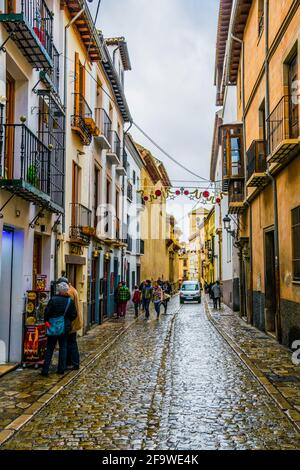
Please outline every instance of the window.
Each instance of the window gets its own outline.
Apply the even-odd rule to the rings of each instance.
[[[293,281],[300,281],[300,206],[292,210],[292,254],[293,274]]]
[[[260,37],[264,29],[264,0],[259,0],[258,3],[258,36]]]
[[[135,186],[136,180],[136,173],[133,169],[133,183]]]
[[[223,139],[222,137],[223,147],[222,151],[223,155],[223,178],[236,178],[243,177],[243,149],[242,130],[242,126],[238,125],[234,126],[224,126],[223,129]]]
[[[297,96],[299,86],[298,83],[298,57],[297,52],[290,61],[288,65],[288,71],[289,93],[290,99],[289,114],[289,118],[290,130],[291,138],[297,138],[299,134],[299,110],[298,112],[299,104],[299,96]]]

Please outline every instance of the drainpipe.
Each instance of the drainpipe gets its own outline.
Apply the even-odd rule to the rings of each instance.
[[[242,106],[242,111],[243,115],[242,119],[243,125],[243,139],[244,161],[244,179],[245,183],[244,188],[244,195],[246,203],[250,210],[250,252],[250,300],[249,304],[250,308],[250,312],[247,312],[247,317],[249,322],[252,323],[253,321],[253,282],[252,269],[253,265],[252,232],[252,211],[250,203],[247,200],[247,192],[246,188],[247,174],[247,165],[246,156],[247,152],[246,141],[245,109],[246,106],[245,101],[245,62],[244,45],[244,41],[231,34],[231,39],[237,42],[241,45],[241,54],[242,58],[241,67],[241,84]],[[245,278],[245,282],[241,281],[243,277],[243,271],[240,272],[241,293],[244,285],[244,292],[247,288],[246,276]],[[242,250],[241,248],[240,257],[241,258],[240,265],[240,270],[243,269],[243,259]],[[244,305],[242,295],[240,299],[241,304],[240,307]]]
[[[274,222],[275,266],[276,292],[276,333],[277,339],[280,343],[282,340],[281,320],[280,307],[280,270],[279,235],[278,212],[278,200],[276,179],[271,175],[269,163],[267,166],[267,175],[270,179],[272,183],[274,210]],[[265,63],[266,87],[266,116],[270,116],[270,93],[269,70],[269,63],[268,59],[269,49],[269,0],[265,0],[265,28],[266,34]],[[266,123],[267,141],[267,156],[270,152],[269,131],[269,122],[268,119]]]
[[[252,205],[246,199],[246,205],[248,206],[249,210],[249,236],[250,244],[249,242],[250,268],[250,284],[249,288],[250,294],[250,312],[247,312],[247,317],[248,323],[253,324],[253,246],[252,242],[253,238],[253,222]],[[246,275],[245,278],[245,289],[247,289],[247,284]],[[247,302],[246,307],[249,306]]]
[[[65,133],[66,131],[67,109],[67,79],[68,69],[67,65],[68,65],[67,61],[68,61],[67,55],[68,47],[68,30],[71,26],[82,14],[85,10],[85,5],[70,22],[65,26],[64,37],[64,98],[64,102],[63,100],[65,115]],[[62,219],[62,228],[63,234],[65,231],[65,214],[64,212]],[[63,206],[65,209],[65,190],[63,193]],[[66,188],[66,173],[64,176],[64,188]],[[66,155],[65,157],[65,163],[66,161]],[[65,171],[65,167],[64,169],[64,173]]]

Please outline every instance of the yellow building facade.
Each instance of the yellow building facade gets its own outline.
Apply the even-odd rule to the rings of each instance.
[[[141,279],[160,280],[164,281],[169,280],[174,287],[178,286],[179,274],[179,257],[178,252],[181,246],[175,235],[175,219],[167,215],[166,200],[163,193],[166,189],[171,188],[171,184],[163,163],[152,155],[150,151],[138,144],[136,146],[140,153],[144,166],[141,171],[141,193],[145,203],[145,207],[141,216],[141,237],[144,241],[144,255],[141,259]]]
[[[240,137],[241,148],[239,165],[243,173],[238,187],[242,195],[240,223],[240,242],[242,246],[243,266],[242,307],[250,323],[274,336],[285,345],[291,346],[293,340],[300,337],[300,250],[299,246],[300,222],[300,201],[299,88],[300,9],[298,1],[289,0],[275,1],[263,1],[255,0],[251,2],[240,1],[240,8],[233,14],[228,69],[228,80],[238,88],[238,120],[242,133]],[[231,37],[236,35],[243,42],[243,46],[237,41]],[[231,151],[229,147],[227,162]],[[229,165],[227,174],[232,170]]]
[[[205,245],[204,278],[204,282],[205,280],[208,284],[213,283],[218,279],[215,279],[215,258],[216,249],[215,247],[216,243],[215,236],[215,208],[212,208],[207,215],[204,220]]]

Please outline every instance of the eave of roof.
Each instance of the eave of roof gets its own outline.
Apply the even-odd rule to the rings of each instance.
[[[132,122],[132,118],[127,102],[124,92],[123,86],[116,71],[112,61],[111,57],[107,48],[106,44],[104,42],[104,50],[106,57],[106,61],[102,61],[103,66],[105,70],[107,76],[110,82],[119,108],[123,118],[125,122]],[[100,37],[102,33],[98,33]]]
[[[220,127],[222,124],[222,119],[220,116],[220,112],[217,112],[215,116],[214,130],[212,148],[211,158],[210,173],[210,177],[211,181],[215,181],[215,174],[218,156],[219,146],[219,131]]]
[[[127,45],[127,43],[124,37],[118,37],[114,38],[106,38],[105,41],[108,46],[113,45],[118,46],[119,48],[120,53],[124,69],[124,70],[128,71],[132,70],[129,53]]]
[[[254,0],[236,0],[236,1],[233,13],[231,34],[241,40],[243,40],[245,30],[249,14],[253,1]],[[236,85],[237,81],[241,52],[241,44],[230,36],[230,42],[228,62],[228,73],[229,83],[232,85]]]
[[[226,44],[228,37],[228,33],[229,27],[232,8],[233,0],[220,0],[219,16],[218,23],[217,37],[216,46],[215,71],[217,71],[218,66],[219,67],[223,68],[224,61],[226,48]],[[215,74],[215,86],[216,84],[216,72]]]
[[[147,171],[154,184],[158,184],[156,183],[161,180],[161,175],[158,169],[157,163],[155,158],[148,149],[144,148],[141,144],[135,143],[135,145],[138,150],[145,165]]]
[[[77,20],[75,21],[75,25],[80,35],[82,41],[88,53],[91,62],[95,62],[101,60],[105,60],[105,56],[103,48],[103,42],[99,36],[96,29],[95,29],[93,20],[89,9],[86,0],[61,0],[60,4],[61,8],[66,7],[69,11],[73,19],[84,7],[84,10]]]

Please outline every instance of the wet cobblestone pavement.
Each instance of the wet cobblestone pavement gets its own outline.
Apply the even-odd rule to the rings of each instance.
[[[157,321],[153,318],[147,323],[141,318],[100,357],[80,375],[1,448],[7,449],[227,449],[300,449],[300,435],[242,362],[208,320],[202,305],[186,305],[179,307],[177,297],[171,301],[169,314]]]
[[[25,369],[20,368],[0,378],[0,434],[7,425],[25,413],[31,413],[31,407],[45,394],[49,392],[52,387],[57,386],[61,383],[62,377],[55,374],[58,355],[56,352],[54,358],[50,376],[47,380],[40,376],[40,370],[35,370],[32,366]],[[113,320],[105,323],[89,331],[88,334],[78,340],[81,356],[81,363],[82,365],[96,354],[99,349],[101,350],[108,346],[113,339],[124,331],[133,321],[133,315],[129,315],[125,320]],[[69,372],[64,375],[68,376],[73,374]]]
[[[254,365],[268,380],[272,385],[296,410],[300,412],[300,365],[293,364],[292,359],[292,352],[285,347],[281,345],[274,339],[252,326],[247,324],[234,313],[224,304],[221,311],[213,310],[211,300],[208,304],[211,316],[217,327],[224,333],[244,352]],[[300,420],[300,413],[297,419]]]

